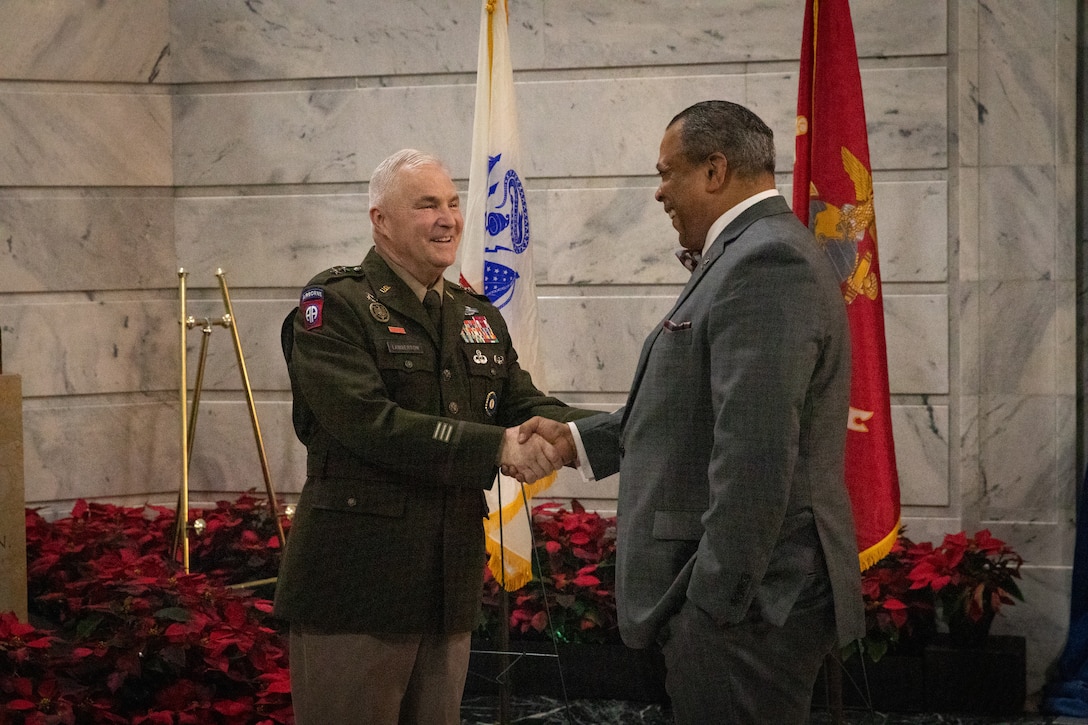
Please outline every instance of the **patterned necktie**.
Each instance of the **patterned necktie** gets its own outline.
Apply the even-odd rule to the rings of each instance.
[[[438,291],[431,289],[424,295],[423,304],[427,311],[437,331],[441,329],[441,301]]]
[[[676,256],[682,265],[690,272],[694,272],[701,258],[701,252],[693,252],[686,249],[681,249],[675,252]]]

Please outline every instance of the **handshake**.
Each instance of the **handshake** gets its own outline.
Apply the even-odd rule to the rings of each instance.
[[[514,478],[523,483],[539,480],[563,466],[573,464],[577,458],[574,438],[567,424],[536,416],[519,426],[506,429],[496,460],[503,474]]]

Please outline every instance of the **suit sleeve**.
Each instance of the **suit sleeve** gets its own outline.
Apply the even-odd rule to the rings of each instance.
[[[576,421],[575,425],[581,438],[595,479],[599,480],[619,472],[621,460],[620,441],[621,424],[625,408],[621,408],[613,413],[601,413]]]
[[[713,448],[708,470],[709,503],[687,596],[721,622],[736,621],[736,614],[748,611],[757,584],[765,575],[785,517],[798,458],[800,428],[808,387],[822,348],[821,298],[813,271],[803,256],[783,242],[760,245],[728,273],[711,309],[708,336],[714,428]]]

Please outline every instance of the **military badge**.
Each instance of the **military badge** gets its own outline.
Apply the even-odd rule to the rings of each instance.
[[[369,310],[374,319],[381,323],[387,323],[390,319],[390,315],[388,309],[382,304],[378,302],[372,302],[369,307]]]
[[[490,417],[494,417],[497,407],[497,395],[495,391],[490,391],[487,396],[485,402],[485,413]]]
[[[303,318],[304,324],[304,329],[309,330],[315,329],[322,326],[323,296],[323,289],[319,287],[311,287],[303,290],[300,299],[299,308]]]

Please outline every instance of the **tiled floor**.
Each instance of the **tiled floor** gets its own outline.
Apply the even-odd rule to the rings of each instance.
[[[510,702],[506,723],[520,725],[672,725],[667,713],[662,706],[616,701],[575,700],[566,705],[560,701],[544,697],[523,698],[513,697]],[[933,714],[890,714],[852,710],[844,712],[845,725],[1088,725],[1088,720],[1031,715],[1015,717],[987,717]],[[477,697],[465,699],[462,708],[462,725],[498,725],[503,722],[497,697]],[[814,711],[809,725],[834,725],[834,719],[825,711]]]

